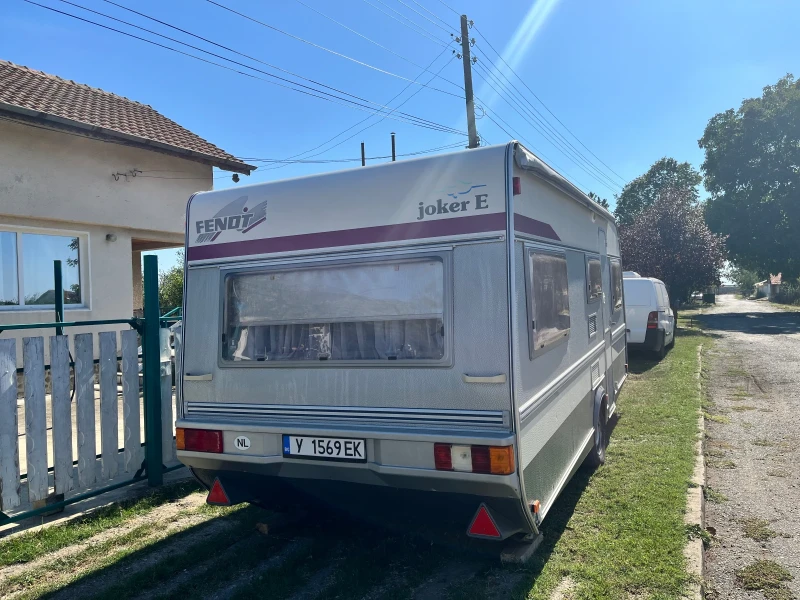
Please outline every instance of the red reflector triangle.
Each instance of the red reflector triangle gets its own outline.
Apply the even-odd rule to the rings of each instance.
[[[499,538],[502,536],[490,515],[485,505],[481,504],[481,505],[468,530],[468,535],[480,537]]]
[[[207,504],[230,506],[230,501],[221,484],[219,479],[215,479],[214,483],[207,497]]]

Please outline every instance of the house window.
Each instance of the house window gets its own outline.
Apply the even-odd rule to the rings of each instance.
[[[602,285],[602,275],[601,262],[599,257],[587,257],[586,262],[587,302],[593,302],[600,298],[603,292]]]
[[[535,249],[528,249],[526,272],[530,334],[529,338],[531,359],[545,352],[553,346],[569,338],[570,326],[569,292],[566,256],[564,252]]]
[[[83,305],[80,261],[81,239],[74,236],[19,232],[0,231],[0,265],[2,269],[0,276],[0,306],[54,306],[56,298],[54,284],[53,261],[60,260],[62,267],[63,300],[65,305]]]
[[[612,290],[613,312],[615,312],[621,309],[623,305],[623,292],[622,269],[620,259],[612,258],[610,261],[611,268]]]

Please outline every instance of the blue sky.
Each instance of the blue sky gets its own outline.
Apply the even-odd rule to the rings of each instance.
[[[800,19],[800,2],[778,1],[755,4],[743,1],[672,1],[668,2],[547,0],[532,2],[478,2],[471,0],[447,0],[448,5],[467,15],[539,98],[582,142],[620,177],[595,160],[516,79],[515,84],[541,113],[612,180],[629,180],[641,174],[658,158],[668,155],[699,167],[704,156],[696,144],[710,116],[736,106],[788,72],[795,71],[800,47],[795,25]],[[6,0],[0,19],[0,58],[104,89],[147,104],[236,156],[281,159],[309,150],[367,117],[368,113],[313,98],[161,49],[17,0]],[[254,0],[219,0],[223,4],[280,29],[412,81],[427,67],[454,83],[462,82],[462,66],[448,47],[447,26],[424,9],[456,28],[459,18],[439,0],[369,0],[258,2]],[[204,0],[137,1],[134,6],[140,11],[271,64],[383,105],[410,83],[313,47],[230,13]],[[457,144],[465,137],[374,117],[335,142],[372,123],[378,123],[316,159],[358,159],[362,140],[369,157],[390,154],[390,132],[397,132],[398,154]],[[524,120],[483,80],[481,67],[475,67],[475,90],[488,115],[505,120],[521,138],[579,185],[613,201],[617,187],[590,176]],[[466,131],[464,99],[423,88],[399,110],[453,128]],[[99,0],[73,0],[78,4],[221,53],[225,52]],[[264,181],[353,166],[349,163],[292,164],[279,169],[261,168],[243,182]],[[41,3],[122,29],[130,29],[56,0],[36,0]],[[478,132],[493,144],[510,137],[484,116],[478,123]],[[486,42],[473,30],[479,64],[491,69],[490,60],[501,64]],[[428,38],[386,15],[404,15],[427,33]],[[458,95],[459,89],[436,77],[430,85]],[[382,45],[384,49],[318,14],[315,9]],[[235,185],[227,175],[218,172],[215,187]],[[421,87],[413,84],[391,106],[395,106]],[[161,265],[174,261],[174,252],[162,253]],[[426,73],[418,80],[425,82],[433,75]],[[262,64],[250,64],[277,74]],[[133,8],[132,0],[118,1]]]

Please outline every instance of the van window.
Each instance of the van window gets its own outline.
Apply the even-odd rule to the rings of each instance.
[[[668,295],[665,287],[663,283],[657,284],[659,304],[659,308],[665,310],[669,306]]]
[[[651,281],[644,279],[625,279],[623,282],[624,287],[625,301],[626,306],[653,306],[656,302],[654,291],[655,287]]]
[[[254,271],[231,274],[225,280],[225,317],[223,345],[223,361],[389,361],[393,360],[440,361],[445,357],[444,334],[444,266],[440,257],[326,266],[292,270]]]
[[[612,285],[612,300],[613,312],[615,312],[622,308],[623,304],[623,286],[621,260],[613,257],[610,261]]]
[[[563,252],[529,249],[526,273],[527,280],[529,321],[531,329],[530,342],[531,359],[547,350],[551,346],[568,338],[570,329],[569,292],[566,256]]]
[[[586,262],[587,292],[587,298],[588,302],[592,302],[598,299],[602,296],[602,276],[601,263],[599,257],[587,257]]]

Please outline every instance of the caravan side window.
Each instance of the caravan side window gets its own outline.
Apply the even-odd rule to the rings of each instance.
[[[246,364],[284,364],[299,363],[334,364],[346,361],[369,362],[385,365],[387,361],[406,361],[414,364],[439,363],[445,361],[445,310],[447,294],[445,283],[446,263],[440,256],[425,258],[404,257],[388,261],[368,261],[291,269],[253,270],[231,273],[226,276],[224,290],[225,315],[222,354],[223,362]]]
[[[553,346],[567,339],[570,331],[569,291],[566,256],[564,252],[536,249],[527,249],[527,266],[526,270],[529,324],[530,328],[529,342],[531,359],[545,352]]]
[[[587,300],[590,303],[595,301],[602,297],[603,290],[602,285],[602,272],[600,259],[596,256],[587,256],[586,261]]]
[[[617,258],[610,258],[612,286],[612,297],[613,313],[621,309],[623,305],[623,286],[621,261]]]

